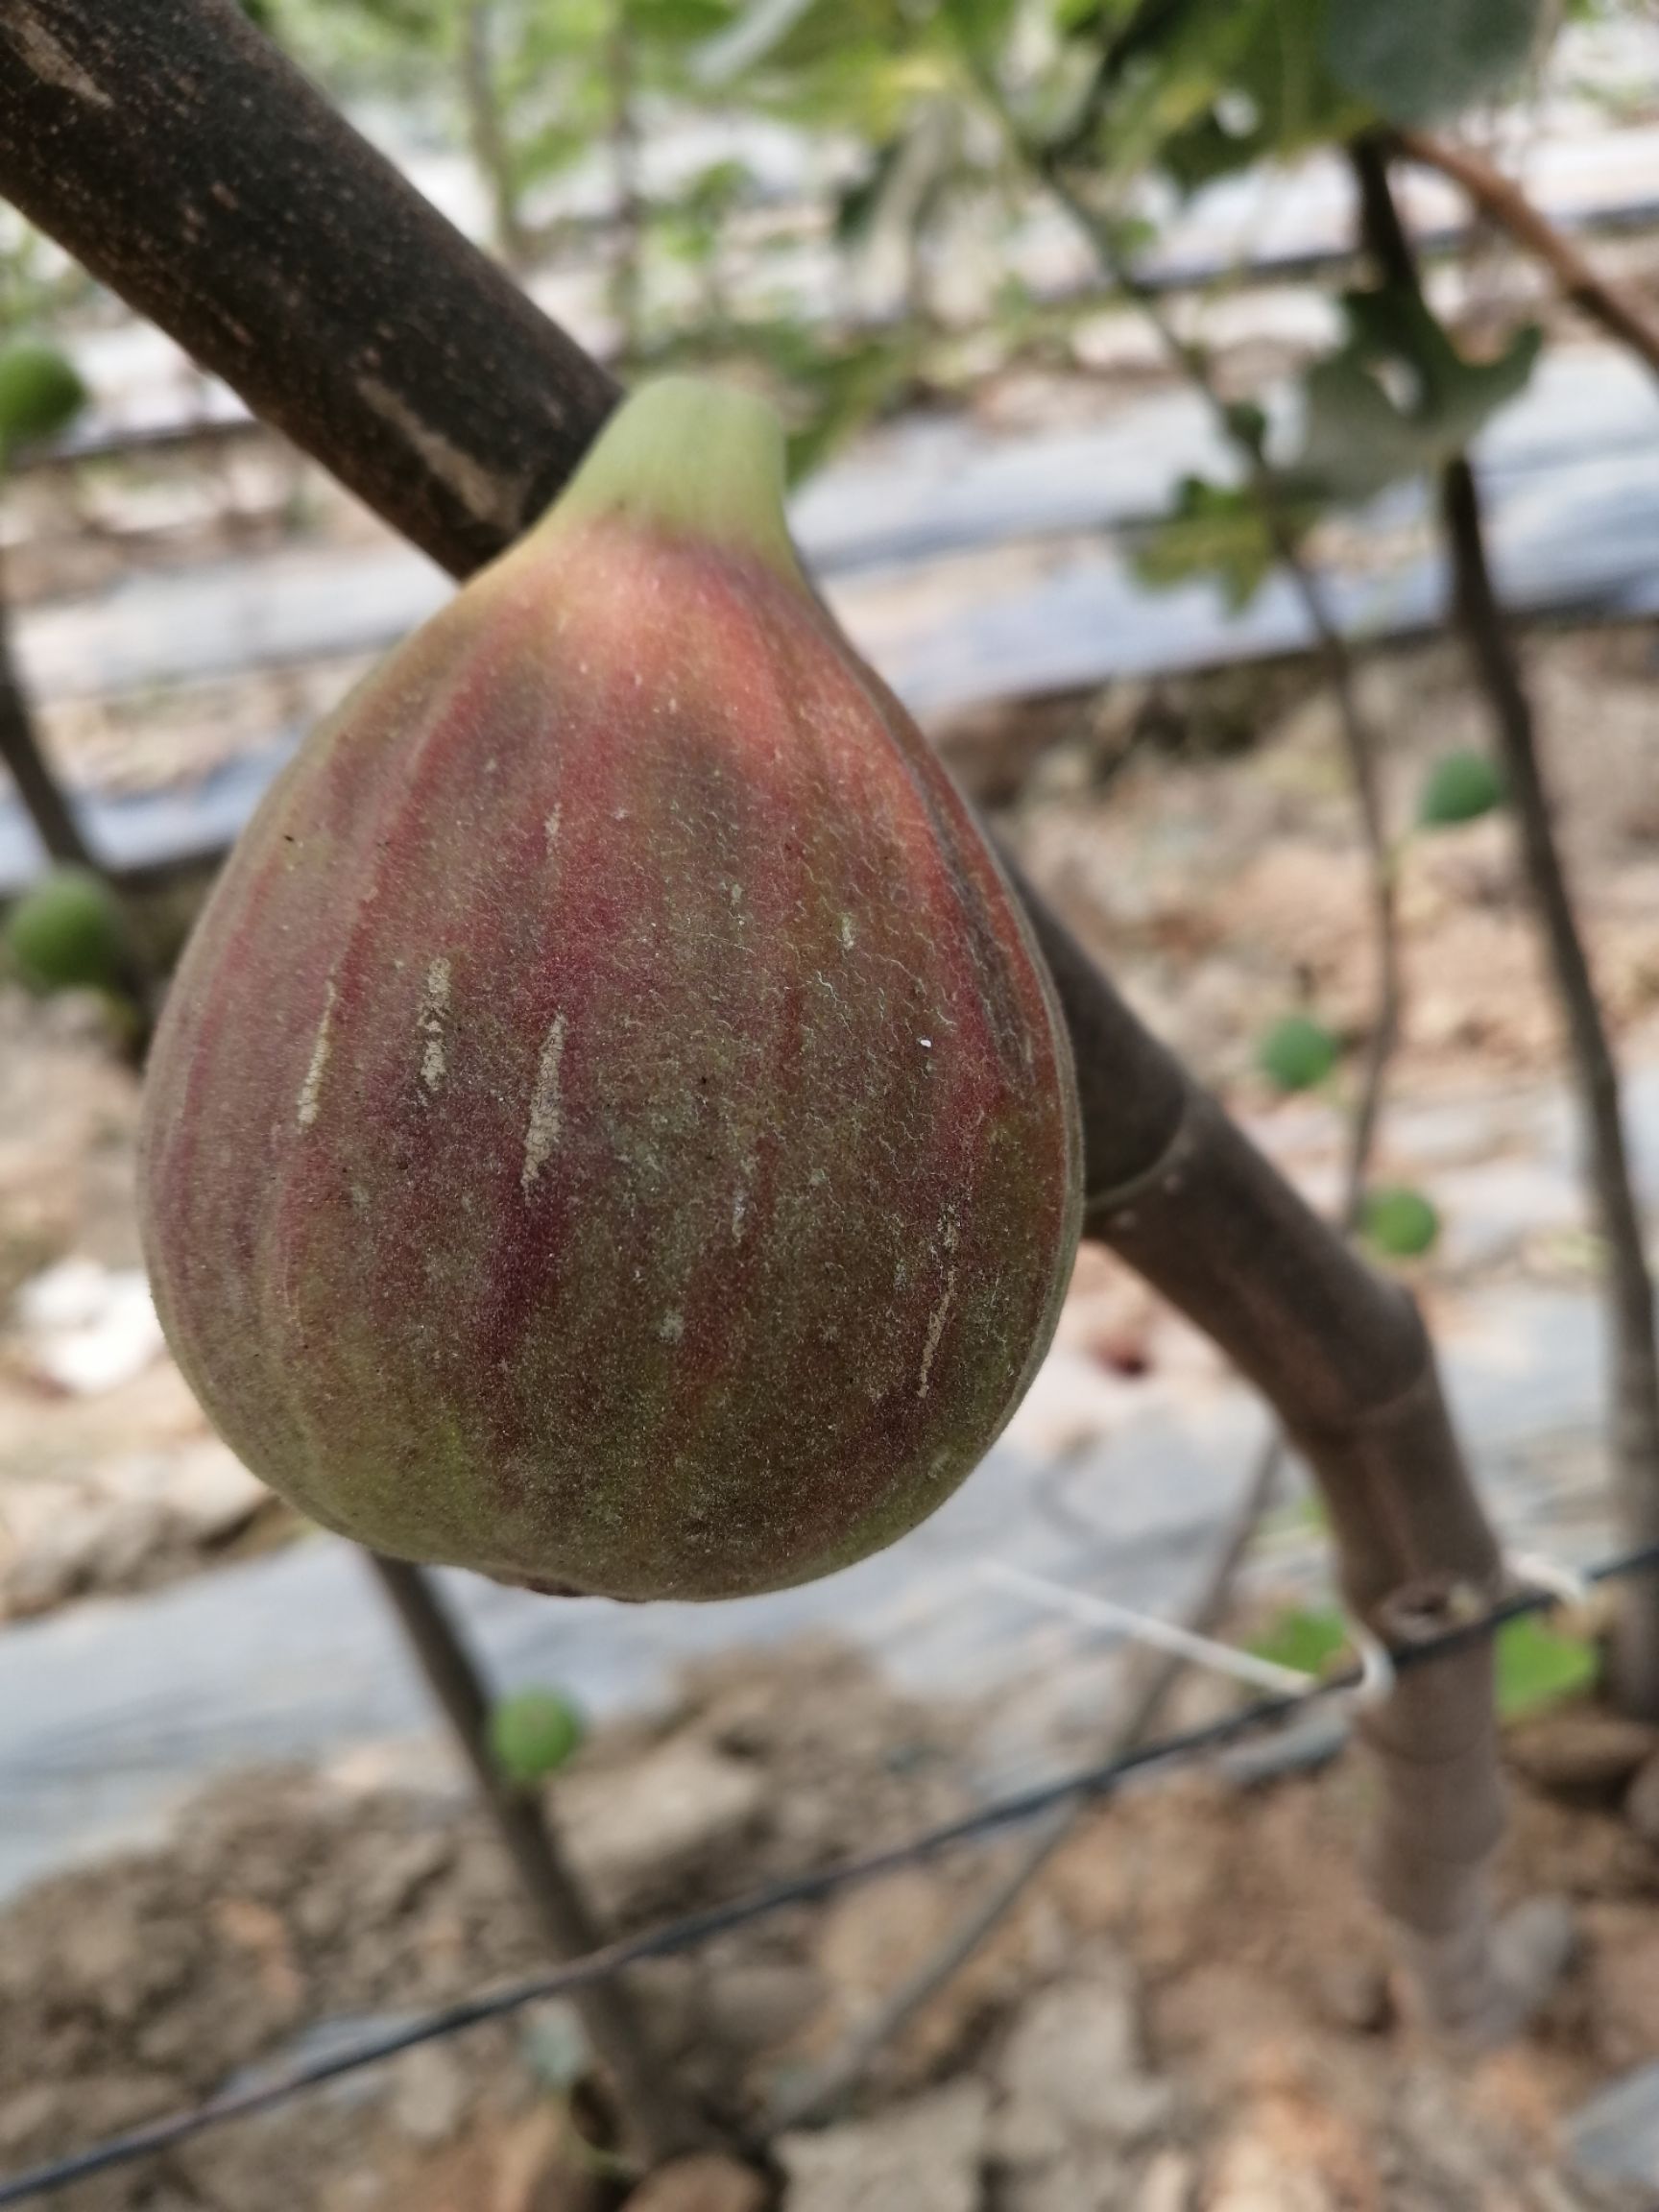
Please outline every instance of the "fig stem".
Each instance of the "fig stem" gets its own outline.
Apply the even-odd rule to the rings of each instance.
[[[611,416],[564,493],[530,539],[608,517],[623,518],[760,560],[791,583],[806,588],[786,522],[784,442],[781,422],[769,404],[745,392],[693,376],[670,375],[639,384]]]

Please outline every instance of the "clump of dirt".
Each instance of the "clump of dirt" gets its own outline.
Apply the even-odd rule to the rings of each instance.
[[[1566,1716],[1530,1743],[1502,1881],[1510,1896],[1564,1889],[1577,1908],[1582,1957],[1529,2035],[1503,2053],[1455,2063],[1415,2022],[1361,1877],[1369,1779],[1359,1757],[1248,1791],[1208,1775],[1142,1790],[1081,1820],[1041,1877],[963,1968],[873,2059],[849,2114],[824,2133],[783,2139],[787,2212],[924,2201],[913,2167],[952,2175],[963,2212],[1087,2212],[1095,2205],[1452,2212],[1619,2203],[1562,2168],[1562,2118],[1607,2078],[1659,2052],[1659,1853],[1623,1808],[1629,1761],[1654,1762],[1645,1735],[1612,1762],[1596,1716]],[[228,2080],[345,2043],[542,1961],[497,1845],[465,1796],[275,1770],[227,1783],[197,1803],[171,1846],[44,1883],[0,1918],[0,2170],[13,2170],[201,2098]],[[569,1851],[622,1928],[895,1840],[964,1805],[974,1716],[907,1705],[849,1654],[817,1645],[703,1670],[668,1716],[599,1734],[556,1791]],[[408,2055],[286,2107],[66,2190],[64,2212],[289,2212],[294,2203],[420,2212],[599,2212],[601,2191],[571,2120],[581,2036],[565,2008],[547,2006]],[[922,1963],[998,1872],[996,1849],[907,1868],[638,1970],[634,1981],[654,2034],[685,2083],[731,2126],[753,2128]],[[627,1807],[626,1879],[618,1888],[616,1808]]]

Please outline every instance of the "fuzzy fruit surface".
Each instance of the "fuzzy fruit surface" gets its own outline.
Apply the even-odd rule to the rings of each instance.
[[[1079,1144],[1070,1060],[1047,983],[998,870],[944,770],[800,582],[772,557],[647,514],[560,511],[456,597],[312,735],[238,846],[185,954],[151,1059],[141,1165],[142,1225],[159,1310],[177,1358],[222,1434],[252,1468],[316,1520],[389,1553],[613,1597],[716,1599],[808,1580],[887,1545],[938,1506],[977,1462],[1022,1396],[1050,1337],[1078,1234]]]

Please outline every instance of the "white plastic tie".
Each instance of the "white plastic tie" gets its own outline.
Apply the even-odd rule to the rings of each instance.
[[[1509,1554],[1506,1564],[1509,1577],[1517,1584],[1531,1587],[1550,1594],[1565,1606],[1575,1607],[1584,1604],[1591,1597],[1593,1586],[1583,1575],[1569,1565],[1530,1552]]]
[[[1385,1705],[1393,1695],[1398,1680],[1398,1671],[1393,1658],[1386,1646],[1366,1623],[1349,1615],[1345,1620],[1346,1636],[1360,1660],[1361,1674],[1351,1694],[1351,1701],[1356,1708],[1364,1711],[1374,1711]]]
[[[1130,1639],[1260,1688],[1278,1693],[1306,1691],[1317,1681],[1316,1675],[1285,1667],[1153,1616],[1145,1615],[1112,1599],[1043,1577],[1000,1561],[989,1560],[978,1563],[979,1578],[1019,1592],[1032,1600],[1087,1624],[1110,1628]]]

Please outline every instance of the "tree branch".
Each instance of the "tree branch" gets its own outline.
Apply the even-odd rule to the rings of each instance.
[[[319,90],[228,0],[12,0],[0,13],[0,192],[133,307],[162,327],[384,518],[455,575],[471,572],[523,530],[557,493],[617,397],[613,380],[345,122]]]
[[[508,268],[520,274],[530,266],[535,248],[523,219],[514,170],[514,155],[502,112],[493,54],[493,0],[466,0],[456,29],[460,86],[473,159],[490,197],[495,246]]]
[[[1441,512],[1454,572],[1454,613],[1488,702],[1520,830],[1525,868],[1565,1021],[1585,1130],[1591,1185],[1608,1259],[1609,1334],[1613,1372],[1613,1450],[1623,1525],[1632,1545],[1659,1540],[1659,1358],[1654,1292],[1628,1157],[1618,1069],[1558,846],[1527,688],[1490,574],[1476,475],[1461,456],[1441,471]],[[1615,1692],[1625,1710],[1659,1719],[1659,1601],[1650,1586],[1639,1582],[1622,1595],[1615,1648]],[[1353,150],[1368,241],[1388,281],[1417,292],[1416,259],[1393,199],[1384,146],[1365,138]]]
[[[1518,185],[1471,150],[1419,131],[1403,130],[1394,138],[1400,152],[1413,163],[1435,170],[1456,184],[1486,218],[1503,229],[1551,273],[1564,296],[1659,373],[1659,325],[1648,319],[1626,294],[1601,276],[1578,248],[1550,222]]]
[[[504,1777],[489,1750],[489,1700],[475,1667],[429,1575],[415,1566],[369,1552],[368,1557],[429,1688],[450,1724],[541,1932],[557,1960],[579,1958],[601,1947],[603,1937],[538,1792],[516,1788]],[[708,2144],[711,2136],[680,2097],[623,1982],[596,1983],[574,1999],[596,2054],[614,2082],[623,2127],[637,2138],[635,2148],[653,2165]]]
[[[0,763],[10,775],[43,850],[51,861],[97,872],[100,865],[40,748],[35,722],[12,649],[10,613],[0,582]]]
[[[1206,353],[1181,336],[1162,297],[1142,279],[1119,249],[1112,228],[1070,183],[1063,159],[1024,143],[993,85],[987,90],[1015,147],[1035,169],[1091,245],[1110,280],[1144,314],[1173,366],[1206,403],[1223,438],[1234,448],[1279,561],[1303,607],[1314,644],[1314,658],[1336,707],[1338,728],[1366,854],[1377,974],[1374,1011],[1359,1098],[1354,1115],[1340,1220],[1350,1233],[1358,1224],[1382,1107],[1387,1070],[1400,1036],[1404,998],[1396,869],[1382,799],[1376,737],[1360,706],[1353,655],[1328,606],[1322,580],[1306,556],[1286,515],[1278,485],[1257,445],[1243,434],[1217,388]]]
[[[773,2132],[826,2121],[841,2109],[879,2053],[967,1964],[1012,1911],[1089,1809],[1087,1799],[1073,1799],[1041,1821],[928,1959],[874,2008],[827,2060],[775,2100],[770,2118]],[[1259,1455],[1244,1497],[1225,1533],[1201,1588],[1183,1615],[1183,1624],[1198,1634],[1212,1633],[1221,1622],[1240,1569],[1273,1496],[1284,1462],[1284,1440],[1275,1432]],[[1130,1677],[1101,1756],[1121,1757],[1146,1740],[1189,1662],[1180,1657],[1142,1647],[1131,1654]]]

